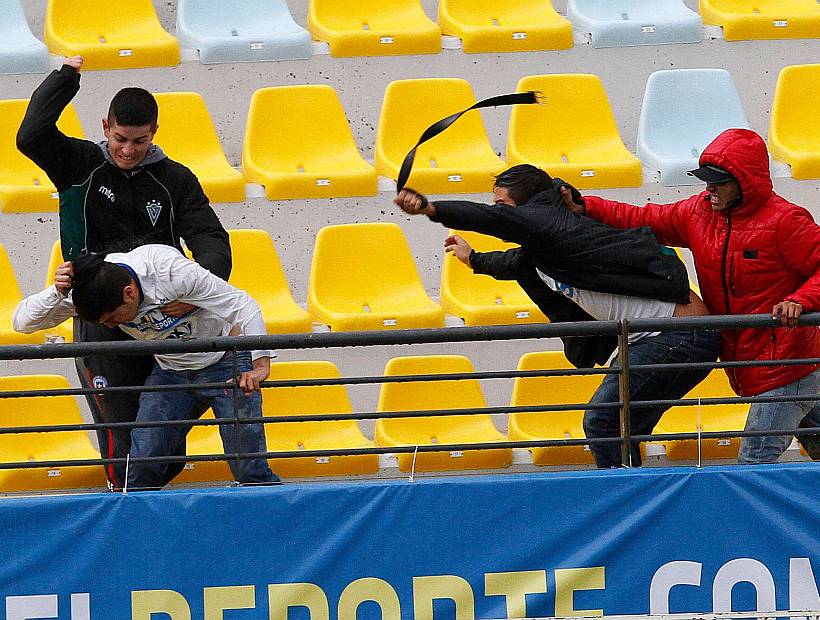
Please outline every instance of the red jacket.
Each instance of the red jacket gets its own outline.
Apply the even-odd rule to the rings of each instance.
[[[712,211],[707,191],[668,205],[648,204],[643,208],[594,197],[585,197],[586,212],[590,217],[617,227],[650,226],[662,243],[691,248],[704,302],[712,314],[749,314],[770,313],[776,304],[785,300],[801,303],[804,312],[820,311],[820,229],[808,211],[787,201],[773,192],[767,149],[761,137],[749,129],[729,129],[720,134],[702,153],[700,163],[720,166],[733,174],[741,184],[742,198],[739,204],[722,213]],[[721,360],[730,361],[820,357],[820,328],[816,326],[789,328],[723,330],[722,335]],[[801,365],[726,369],[732,386],[739,395],[755,395],[790,383],[814,371],[819,365]]]

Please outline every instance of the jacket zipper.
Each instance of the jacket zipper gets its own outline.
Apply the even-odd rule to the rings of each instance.
[[[727,230],[726,239],[724,244],[721,262],[722,281],[724,296],[726,314],[731,314],[730,308],[729,287],[727,282],[726,269],[728,250],[732,227],[731,214],[731,209],[727,213]]]

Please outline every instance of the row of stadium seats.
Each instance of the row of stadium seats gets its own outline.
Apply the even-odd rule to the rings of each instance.
[[[177,0],[176,38],[162,28],[151,0],[48,0],[44,38],[48,48],[31,34],[18,0],[4,0],[0,7],[0,73],[43,72],[48,67],[48,52],[65,56],[84,55],[87,69],[110,69],[174,65],[180,62],[180,44],[198,50],[202,63],[215,63],[309,58],[312,48],[311,37],[327,43],[333,56],[357,56],[435,53],[442,49],[441,34],[460,37],[465,52],[497,52],[565,49],[573,46],[573,28],[590,35],[594,47],[697,42],[702,38],[701,16],[687,8],[682,0],[568,0],[567,19],[557,13],[549,0],[521,0],[507,4],[489,0],[438,0],[438,25],[428,18],[418,0],[310,0],[307,31],[294,21],[285,0]],[[726,40],[818,37],[820,21],[820,8],[814,0],[769,0],[762,2],[730,0],[699,0],[703,23],[722,26]]]
[[[266,427],[267,449],[273,452],[403,446],[466,444],[511,441],[583,439],[582,410],[510,413],[508,437],[499,432],[488,414],[377,419],[374,442],[365,437],[355,420],[268,423]],[[477,410],[487,406],[478,379],[395,382],[381,385],[376,412],[462,409]],[[24,442],[15,434],[0,434],[0,463],[100,458],[86,432],[28,433]],[[265,388],[263,395],[263,416],[283,416],[321,414],[348,414],[354,412],[344,385]],[[516,377],[511,400],[511,406],[579,405],[588,401],[604,375]],[[82,424],[77,401],[73,396],[0,398],[0,427]],[[670,408],[654,431],[658,434],[743,430],[749,405],[729,404]],[[0,470],[0,492],[104,486],[102,467],[76,467]],[[401,471],[433,471],[508,467],[512,462],[512,449],[497,449],[406,453],[396,454]],[[271,468],[283,477],[333,476],[376,473],[380,467],[378,455],[272,458]],[[388,361],[384,374],[390,376],[473,372],[472,362],[462,355],[397,357]],[[272,363],[270,381],[340,378],[338,367],[327,361]],[[588,447],[582,446],[532,447],[532,462],[537,465],[575,465],[593,463]],[[0,391],[65,389],[70,386],[62,375],[0,377]],[[175,482],[197,482],[232,479],[227,464],[220,461],[190,462]],[[223,454],[217,426],[195,426],[188,436],[188,455]],[[557,370],[571,368],[561,352],[526,353],[519,361],[518,371]],[[713,371],[687,398],[733,397],[722,369]],[[737,458],[738,440],[732,439],[703,439],[699,456],[704,459]],[[696,440],[662,442],[669,460],[687,460],[699,458]]]
[[[329,325],[333,331],[342,331],[443,327],[445,312],[463,319],[466,325],[485,325],[543,323],[547,320],[514,281],[498,281],[486,276],[476,276],[453,256],[447,254],[442,265],[440,306],[428,296],[422,284],[408,244],[399,226],[391,223],[330,225],[319,231],[313,253],[306,311],[294,301],[273,241],[267,232],[260,230],[229,230],[234,267],[229,282],[246,291],[260,304],[269,334],[307,333],[312,331],[314,323]],[[52,332],[29,335],[14,333],[10,318],[21,297],[18,281],[4,248],[0,247],[0,344],[20,344],[41,343],[55,336],[71,341],[72,326],[70,320]],[[475,233],[452,231],[461,235],[479,251],[501,250],[512,247],[498,240]],[[56,267],[63,261],[59,241],[53,245],[49,265],[45,275],[45,286],[51,285]]]
[[[533,163],[582,189],[642,186],[642,164],[657,172],[665,185],[696,184],[685,172],[695,167],[702,149],[724,128],[749,126],[733,77],[723,69],[681,69],[654,72],[648,79],[640,117],[636,157],[624,146],[601,79],[591,74],[540,75],[521,78],[517,91],[538,90],[545,98],[544,105],[517,106],[511,111],[505,162],[494,152],[480,114],[467,114],[447,131],[419,147],[409,185],[428,194],[490,191],[492,176],[511,164]],[[374,167],[360,154],[336,91],[327,84],[262,88],[253,93],[247,120],[242,161],[244,175],[228,163],[203,98],[197,93],[158,93],[159,129],[154,141],[172,157],[192,168],[213,203],[245,201],[247,181],[263,185],[270,200],[375,195],[378,190],[377,174],[395,180],[404,157],[430,123],[476,103],[474,92],[467,80],[452,78],[398,80],[389,84],[383,98],[376,139]],[[820,178],[820,127],[815,121],[815,103],[820,97],[820,68],[820,64],[788,66],[779,75],[770,122],[769,141],[773,156],[791,165],[793,178]],[[43,172],[16,150],[15,136],[28,101],[4,100],[0,102],[0,210],[7,212],[56,211],[56,191]],[[84,136],[74,106],[69,105],[58,124],[67,135]]]

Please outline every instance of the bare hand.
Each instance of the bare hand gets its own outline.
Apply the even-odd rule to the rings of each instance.
[[[172,301],[161,308],[163,313],[169,316],[178,318],[191,312],[197,307],[182,301]]]
[[[241,390],[247,394],[260,390],[260,384],[267,379],[270,373],[270,357],[261,357],[253,360],[253,370],[242,372],[239,379],[239,386]]]
[[[458,235],[452,235],[447,237],[444,243],[445,247],[445,252],[449,253],[453,253],[456,258],[469,267],[472,267],[470,260],[472,249],[468,242]]]
[[[73,269],[73,264],[70,262],[65,262],[58,266],[55,272],[55,278],[54,283],[57,290],[64,296],[68,295],[72,287]]]
[[[70,66],[74,68],[78,71],[80,71],[83,63],[83,56],[76,55],[71,57],[67,57],[62,64]]]
[[[803,306],[799,303],[788,301],[784,301],[775,305],[772,312],[772,318],[780,320],[781,324],[789,328],[795,327],[803,310]]]
[[[394,203],[402,209],[406,213],[413,215],[421,214],[432,215],[435,213],[434,205],[428,202],[425,196],[408,188],[404,188],[394,200]]]
[[[581,215],[585,214],[585,207],[581,204],[576,203],[573,199],[571,190],[567,186],[562,186],[559,191],[565,207],[566,208],[574,213]]]

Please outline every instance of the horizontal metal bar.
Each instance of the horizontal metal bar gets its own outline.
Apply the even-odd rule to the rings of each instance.
[[[282,451],[181,456],[139,457],[127,459],[132,463],[157,463],[223,461],[238,459],[263,458],[270,459],[331,457],[437,452],[477,451],[520,448],[559,447],[621,443],[621,437],[591,438],[565,439],[446,444],[430,444],[395,446],[378,446],[358,448]],[[714,439],[744,437],[795,435],[799,436],[813,434],[820,431],[820,428],[790,430],[697,432],[654,435],[635,435],[630,438],[634,444],[645,441],[660,442],[680,440]],[[100,459],[36,461],[0,463],[0,470],[15,469],[50,468],[115,464],[124,464],[127,458],[102,458]]]
[[[95,342],[34,345],[9,345],[0,347],[0,360],[23,359],[47,359],[77,357],[95,354],[122,355],[143,355],[161,353],[273,349],[305,349],[387,345],[445,343],[550,338],[565,336],[617,335],[619,322],[614,321],[577,322],[497,326],[462,327],[356,332],[340,332],[208,338],[187,340]],[[679,317],[664,319],[635,319],[629,321],[629,333],[697,329],[735,329],[749,327],[773,328],[781,325],[768,314]],[[811,313],[800,316],[799,325],[820,325],[820,313]]]

